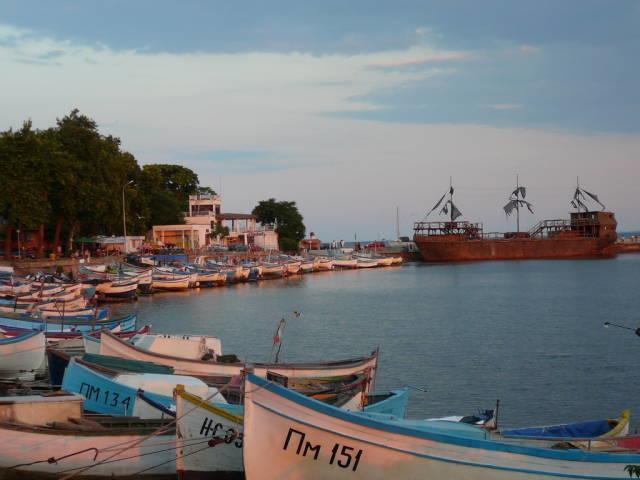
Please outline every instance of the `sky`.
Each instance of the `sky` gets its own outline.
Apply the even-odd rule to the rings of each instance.
[[[28,118],[44,129],[75,108],[96,120],[102,132],[116,135],[140,163],[179,163],[195,170],[203,183],[222,193],[224,212],[249,212],[261,199],[296,200],[308,229],[324,240],[395,238],[396,208],[400,211],[400,234],[410,235],[412,223],[422,219],[453,181],[456,204],[466,220],[484,222],[485,231],[514,231],[516,222],[501,210],[518,177],[536,213],[521,215],[524,229],[546,218],[566,218],[576,180],[617,214],[620,230],[640,229],[640,210],[637,206],[640,172],[640,2],[636,0],[473,0],[317,1],[236,1],[90,0],[64,1],[0,0],[0,130],[17,127]]]

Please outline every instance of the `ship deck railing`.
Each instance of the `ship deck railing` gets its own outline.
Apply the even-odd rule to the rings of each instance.
[[[565,219],[559,219],[545,220],[541,221],[529,230],[529,236],[533,238],[539,238],[552,236],[562,232],[574,232],[581,237],[595,237],[599,236],[599,222],[591,218],[572,218],[571,220]]]
[[[437,221],[433,222],[415,222],[414,227],[414,234],[424,236],[433,236],[454,235],[462,237],[468,240],[494,240],[509,239],[514,237],[507,237],[503,232],[484,232],[482,223],[476,223],[465,221]],[[548,238],[566,232],[570,232],[580,237],[598,237],[600,224],[592,219],[586,218],[572,218],[571,220],[565,219],[542,220],[520,238]]]
[[[435,222],[416,222],[414,225],[414,233],[420,235],[466,235],[481,238],[483,235],[483,223],[474,223],[466,221],[437,221]]]

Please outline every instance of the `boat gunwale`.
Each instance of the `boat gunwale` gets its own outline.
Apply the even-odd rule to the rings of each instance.
[[[0,338],[0,347],[5,345],[9,345],[21,342],[21,341],[25,341],[40,334],[44,334],[44,332],[39,330],[34,330],[32,331],[23,333],[17,336],[2,338]]]
[[[87,436],[91,437],[100,436],[144,436],[154,432],[161,428],[169,426],[175,420],[171,420],[164,423],[151,423],[147,426],[118,427],[114,428],[105,427],[97,430],[82,430],[64,429],[43,425],[31,425],[24,423],[4,421],[0,421],[0,430],[4,429],[9,430],[35,434],[59,435],[72,436]],[[175,438],[175,425],[171,428],[158,436],[170,436]],[[131,423],[143,423],[147,421],[136,417],[128,417],[135,421]],[[96,420],[82,415],[81,419],[86,418],[95,421]]]
[[[334,361],[322,362],[286,363],[265,363],[233,362],[229,363],[213,361],[206,361],[184,358],[145,350],[122,340],[111,332],[103,329],[100,334],[105,334],[115,340],[124,347],[149,356],[155,357],[198,365],[212,365],[241,367],[248,365],[254,368],[268,369],[271,368],[278,370],[283,369],[289,369],[293,370],[314,368],[317,369],[328,369],[336,367],[344,367],[355,366],[366,363],[373,359],[377,358],[377,353],[375,350],[371,355]]]

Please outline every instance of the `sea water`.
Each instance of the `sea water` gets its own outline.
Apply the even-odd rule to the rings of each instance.
[[[632,331],[603,327],[605,321],[640,327],[640,255],[622,255],[615,259],[593,260],[520,261],[447,264],[410,264],[400,267],[317,273],[255,283],[177,293],[162,293],[140,298],[136,306],[140,324],[152,324],[155,332],[210,334],[222,338],[224,353],[234,353],[251,362],[270,359],[274,334],[281,318],[287,319],[280,356],[282,361],[328,360],[363,355],[380,346],[380,366],[376,387],[379,391],[410,385],[427,390],[411,392],[409,416],[421,418],[474,413],[479,409],[490,408],[500,399],[500,421],[503,426],[531,425],[612,417],[627,407],[640,419],[640,404],[637,393],[640,386],[640,338]]]

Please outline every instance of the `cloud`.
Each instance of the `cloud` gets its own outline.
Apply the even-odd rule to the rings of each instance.
[[[540,47],[539,47],[532,45],[524,44],[519,47],[519,52],[523,54],[524,55],[530,55],[538,53],[540,51]]]
[[[521,104],[509,103],[499,103],[497,104],[488,105],[490,109],[502,111],[509,110],[515,110],[520,109],[523,107]]]
[[[405,68],[423,66],[432,63],[452,62],[466,60],[471,58],[471,53],[461,51],[439,52],[435,52],[417,57],[407,56],[400,56],[396,58],[385,60],[370,64],[369,67],[386,69],[393,68]]]
[[[303,52],[280,53],[252,52],[232,54],[200,53],[156,53],[144,50],[115,50],[103,45],[78,44],[0,25],[0,69],[4,86],[0,93],[0,129],[18,126],[29,117],[37,127],[47,127],[74,108],[96,119],[105,133],[117,135],[141,163],[179,162],[197,171],[203,184],[217,188],[222,178],[225,211],[250,211],[259,200],[272,197],[298,202],[308,227],[324,238],[343,238],[358,231],[358,238],[392,237],[395,227],[395,206],[400,206],[402,234],[438,199],[453,174],[459,206],[468,220],[484,221],[486,230],[510,230],[501,208],[517,171],[536,207],[534,222],[543,218],[561,218],[567,215],[570,192],[577,173],[588,190],[591,184],[606,204],[615,209],[620,225],[640,226],[640,215],[628,197],[636,188],[640,135],[582,135],[530,129],[496,128],[463,123],[449,124],[390,123],[332,116],[327,113],[379,111],[382,104],[366,97],[375,92],[396,90],[438,76],[443,83],[450,79],[429,64],[442,56],[455,61],[457,52],[419,45],[404,49],[357,54],[314,55]],[[60,66],[20,63],[17,58],[37,60],[53,51]],[[489,109],[520,108],[520,104],[496,103],[485,99]],[[404,65],[426,60],[415,68],[372,68],[372,65]],[[456,103],[455,91],[446,101]],[[427,103],[427,97],[415,101]],[[603,175],[603,157],[607,167]]]

